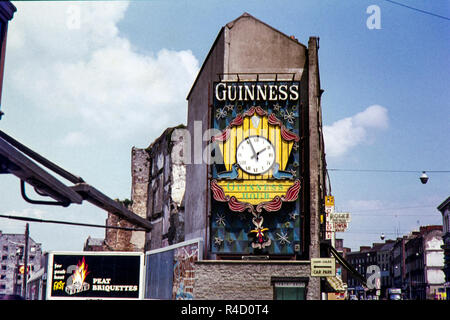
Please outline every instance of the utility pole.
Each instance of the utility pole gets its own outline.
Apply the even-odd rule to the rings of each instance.
[[[28,271],[27,273],[28,265],[28,252],[29,232],[29,225],[27,222],[25,232],[25,238],[24,257],[24,268],[23,281],[22,292],[22,296],[26,299],[27,278]]]

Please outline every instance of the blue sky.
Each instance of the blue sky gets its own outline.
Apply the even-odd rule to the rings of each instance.
[[[19,8],[9,27],[2,106],[5,115],[0,122],[1,129],[49,159],[75,174],[113,198],[130,198],[131,186],[130,158],[132,146],[145,148],[169,126],[186,123],[186,96],[199,69],[221,27],[246,12],[288,35],[294,35],[306,45],[310,36],[320,36],[319,58],[321,85],[324,90],[322,103],[328,167],[350,169],[408,170],[450,170],[450,125],[449,84],[450,21],[415,11],[381,0],[315,1],[172,1],[36,2],[12,2]],[[382,232],[389,238],[408,233],[420,225],[441,224],[442,220],[436,207],[450,195],[450,173],[429,173],[429,183],[423,186],[418,179],[420,173],[329,172],[338,211],[350,211],[353,217],[348,232],[337,234],[352,249],[378,241]],[[29,205],[21,199],[18,179],[4,174],[0,180],[0,213],[88,223],[104,224],[107,213],[87,203],[66,208],[54,208]],[[30,231],[32,239],[43,244],[44,250],[81,250],[87,236],[104,237],[104,229],[30,223]],[[449,17],[450,5],[446,0],[424,1],[398,0],[404,4]],[[366,22],[370,15],[365,11],[371,4],[380,7],[381,29],[367,29]],[[0,229],[5,233],[25,231],[24,223],[0,219]]]

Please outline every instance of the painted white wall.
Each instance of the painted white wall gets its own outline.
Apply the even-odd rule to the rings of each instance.
[[[444,284],[445,282],[445,276],[443,271],[438,269],[430,269],[428,270],[427,271],[427,276],[428,284]]]

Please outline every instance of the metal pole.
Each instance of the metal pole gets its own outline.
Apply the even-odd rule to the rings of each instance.
[[[29,231],[29,225],[27,222],[26,226],[25,235],[25,239],[24,258],[24,268],[23,281],[22,292],[22,296],[26,299],[27,278],[27,274],[28,274],[27,270],[28,266],[28,251]]]

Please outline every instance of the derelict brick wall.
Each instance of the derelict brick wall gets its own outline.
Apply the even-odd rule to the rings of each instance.
[[[132,231],[125,230],[119,229],[110,229],[106,229],[106,233],[104,247],[104,251],[140,251],[142,248],[138,248],[131,243]],[[107,226],[116,226],[132,228],[135,226],[126,220],[120,218],[114,214],[108,213],[108,217],[106,223]]]
[[[271,279],[275,277],[293,277],[297,278],[310,276],[310,266],[309,261],[255,261],[223,260],[210,261],[197,261],[195,264],[195,274],[194,299],[199,300],[265,300],[272,300],[274,292]],[[315,279],[311,277],[307,286],[307,298],[308,300],[315,296],[320,295],[320,289],[316,282],[319,278]]]
[[[131,210],[135,213],[143,218],[147,218],[147,207],[148,189],[150,166],[148,154],[145,149],[140,149],[133,147],[132,150],[131,171],[132,175],[132,188],[131,193],[132,203]],[[130,240],[131,244],[135,246],[139,250],[144,250],[145,240],[145,232],[132,232]]]

